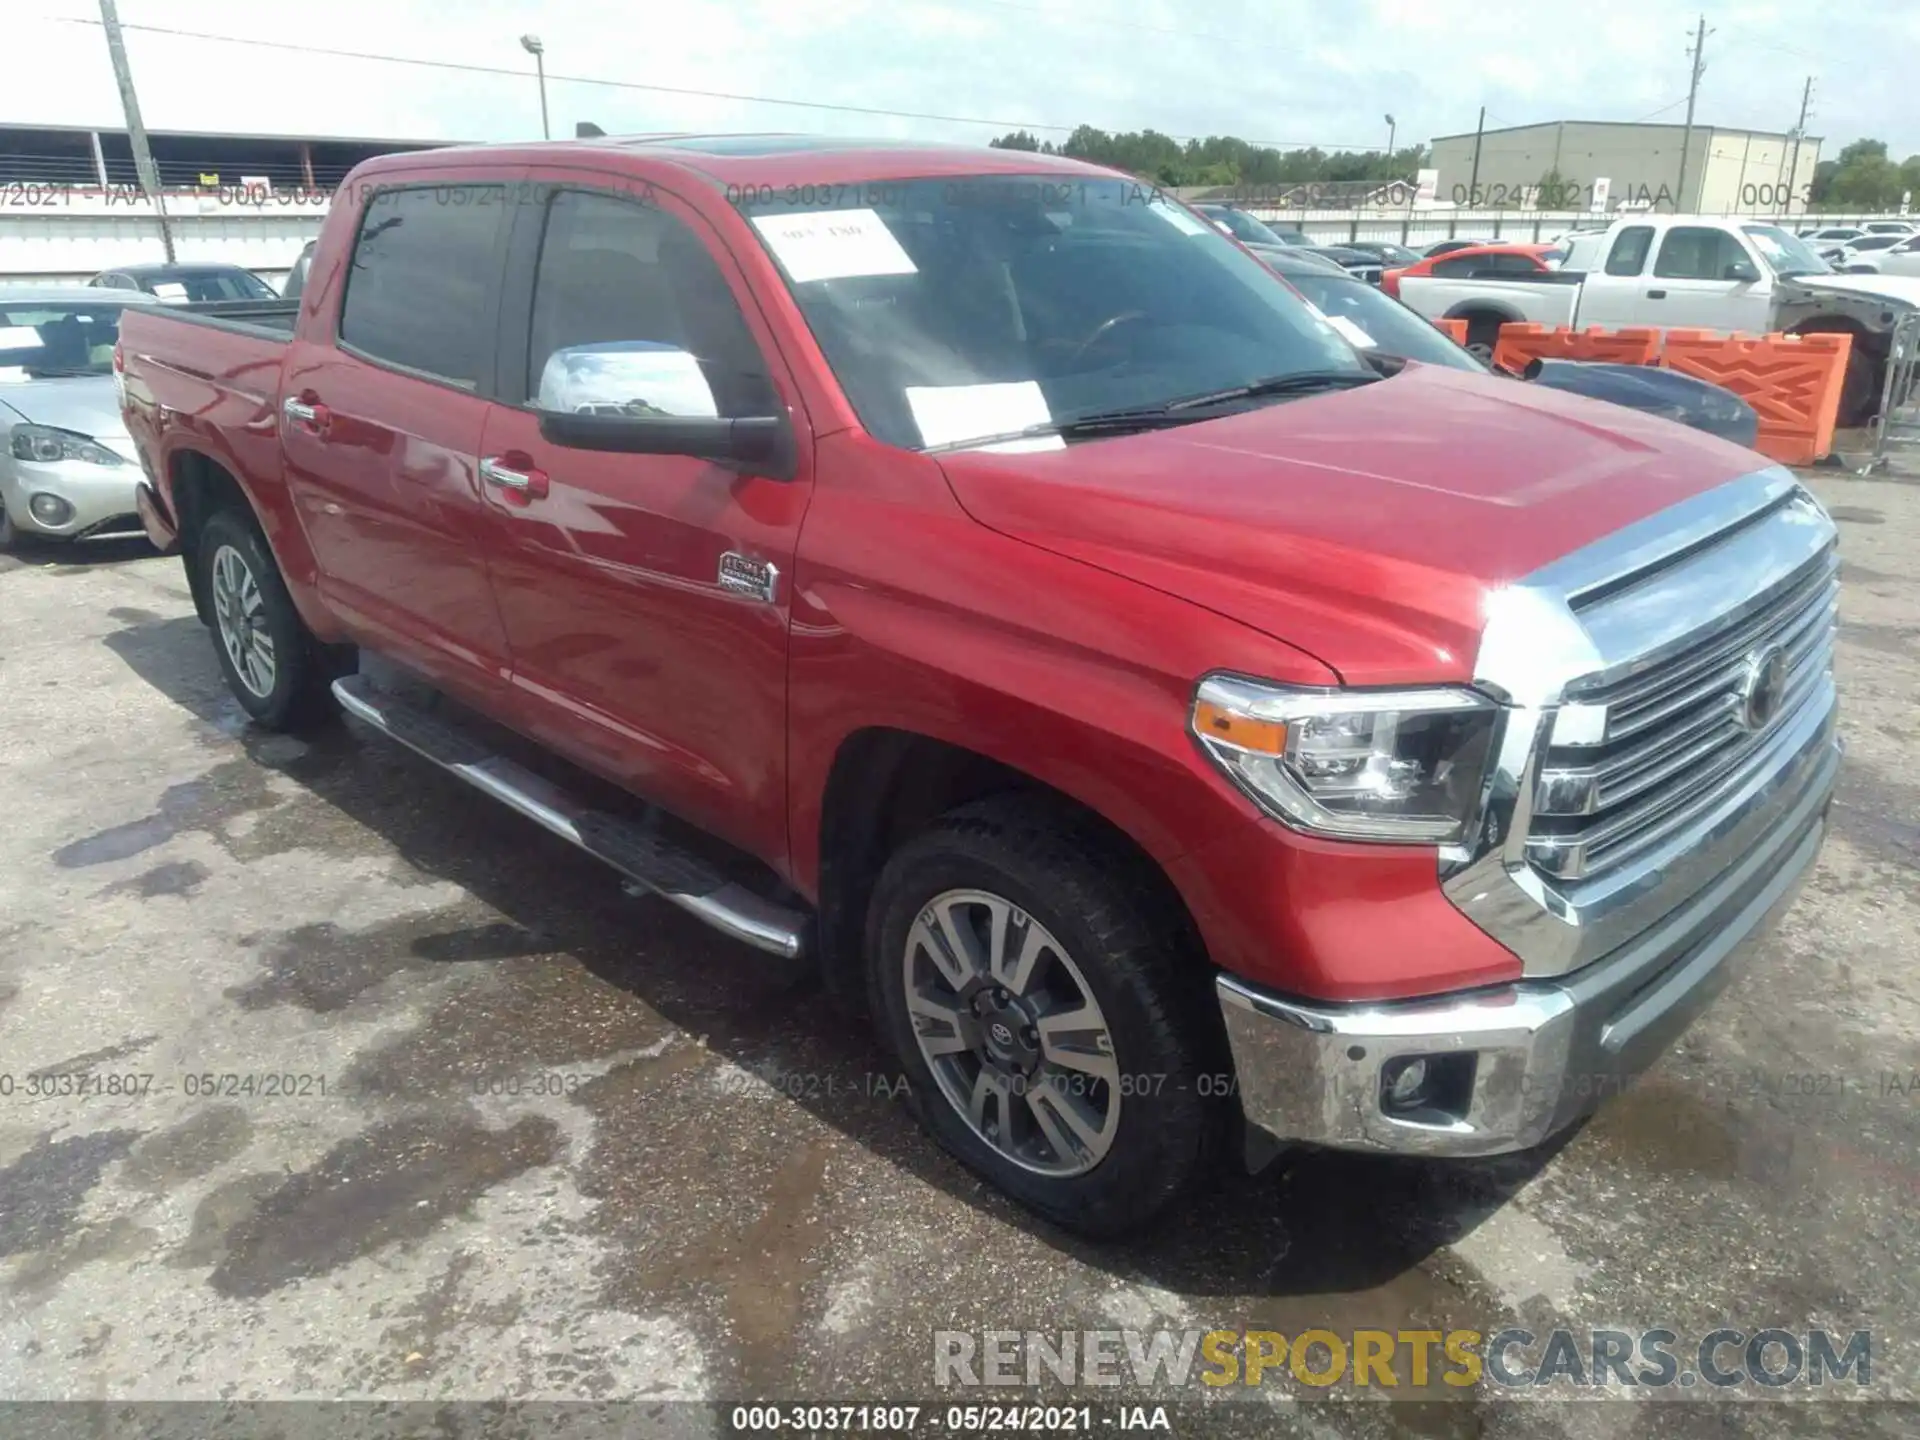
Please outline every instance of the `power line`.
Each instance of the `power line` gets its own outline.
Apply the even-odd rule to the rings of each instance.
[[[1070,134],[1080,127],[1040,122],[950,115],[725,92],[574,75],[549,74],[550,81],[671,95],[891,118],[901,118],[1002,129]],[[145,24],[127,24],[123,30],[336,58],[397,64],[523,79],[526,72],[517,68],[358,51],[290,42],[238,37]],[[1279,149],[1365,150],[1365,146],[1319,142],[1249,139],[1248,145]],[[45,17],[59,23],[98,26],[100,22],[87,17]],[[1198,141],[1214,137],[1161,131],[1175,141]]]

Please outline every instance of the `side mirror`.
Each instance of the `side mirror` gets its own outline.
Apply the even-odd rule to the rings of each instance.
[[[694,354],[656,342],[624,341],[565,348],[554,352],[545,364],[534,404],[543,438],[561,447],[619,453],[683,455],[717,461],[770,478],[788,480],[796,473],[791,426],[782,413],[730,418],[721,417],[704,369]]]
[[[1728,264],[1723,271],[1723,279],[1743,283],[1756,283],[1762,278],[1759,270],[1750,260],[1740,260]]]

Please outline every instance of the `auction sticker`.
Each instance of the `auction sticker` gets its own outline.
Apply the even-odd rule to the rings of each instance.
[[[751,217],[753,222],[794,283],[869,276],[917,274],[917,268],[877,213],[871,208]]]
[[[1050,421],[1052,417],[1039,384],[1033,381],[936,387],[906,387],[905,394],[925,445],[930,447],[1007,434]]]

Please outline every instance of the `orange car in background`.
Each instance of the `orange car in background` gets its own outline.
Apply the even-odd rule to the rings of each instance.
[[[1517,243],[1478,246],[1453,250],[1439,256],[1428,257],[1413,265],[1384,271],[1381,284],[1386,293],[1398,299],[1398,280],[1404,276],[1436,276],[1448,278],[1494,278],[1507,275],[1540,273],[1557,268],[1566,256],[1565,247],[1550,243]]]

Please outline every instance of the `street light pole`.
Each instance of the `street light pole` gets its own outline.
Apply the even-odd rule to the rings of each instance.
[[[1396,121],[1392,114],[1388,114],[1384,117],[1389,126],[1389,140],[1387,148],[1387,158],[1390,166],[1391,165],[1395,150]]]
[[[519,38],[521,46],[535,57],[538,77],[542,122],[543,138],[550,139],[547,98],[544,75],[543,45],[538,36],[527,34]]]
[[[153,205],[167,263],[176,261],[176,251],[157,169],[153,161],[135,92],[114,0],[100,0],[102,23],[109,47],[110,59],[121,98],[137,175],[141,187]]]

